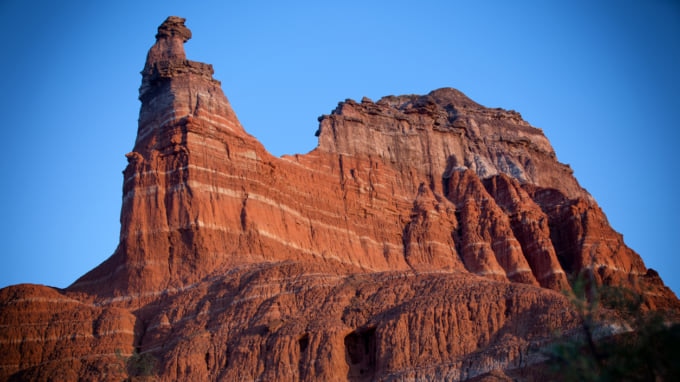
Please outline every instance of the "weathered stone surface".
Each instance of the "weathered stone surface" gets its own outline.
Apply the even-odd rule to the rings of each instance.
[[[542,131],[529,125],[517,112],[482,107],[455,89],[444,88],[426,95],[390,96],[378,100],[344,101],[330,114],[320,117],[318,148],[307,154],[274,158],[240,124],[209,65],[187,60],[182,45],[192,36],[182,18],[170,17],[161,25],[142,72],[138,134],[124,173],[120,244],[112,256],[64,290],[32,285],[11,286],[0,291],[0,380],[120,380],[128,376],[161,380],[460,380],[514,376],[543,359],[539,350],[551,341],[555,332],[570,332],[579,322],[563,291],[570,288],[568,277],[589,270],[597,283],[628,287],[644,294],[646,309],[678,312],[678,299],[609,225],[603,212],[557,157]]]
[[[0,289],[0,377],[5,381],[11,374],[13,380],[77,380],[81,378],[88,380],[106,379],[110,380],[121,379],[124,375],[122,356],[132,353],[135,339],[138,335],[138,320],[131,311],[110,306],[101,306],[69,297],[62,292],[45,286],[24,284]]]

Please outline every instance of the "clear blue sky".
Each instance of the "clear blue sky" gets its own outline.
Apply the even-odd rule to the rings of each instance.
[[[137,128],[139,74],[159,24],[169,15],[184,16],[195,37],[185,45],[189,59],[211,63],[245,129],[259,139],[272,154],[305,153],[316,147],[317,116],[330,112],[341,99],[379,98],[390,94],[426,93],[440,87],[455,87],[483,105],[518,110],[532,125],[542,128],[552,143],[560,161],[570,164],[580,182],[597,199],[613,226],[677,294],[680,290],[680,224],[678,139],[680,103],[680,6],[677,1],[365,1],[114,1],[102,2],[1,0],[0,7],[3,58],[0,62],[0,107],[3,128],[2,197],[0,286],[26,282],[65,287],[113,253],[118,240],[124,154],[132,150]]]

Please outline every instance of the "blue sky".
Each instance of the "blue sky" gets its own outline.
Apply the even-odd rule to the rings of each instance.
[[[69,2],[2,0],[0,34],[4,35],[0,101],[4,135],[3,186],[1,194],[5,218],[0,220],[3,247],[0,286],[24,282],[64,287],[111,255],[117,246],[124,156],[133,147],[139,108],[137,97],[146,51],[153,44],[157,26],[170,14],[185,17],[194,37],[185,46],[190,59],[214,64],[216,76],[245,128],[276,155],[308,152],[316,146],[317,116],[329,113],[341,100],[366,96],[375,100],[389,94],[423,94],[440,87],[455,87],[485,106],[518,110],[533,126],[542,128],[555,149],[559,160],[572,166],[579,181],[596,198],[612,225],[677,294],[680,290],[680,242],[678,190],[680,163],[676,158],[680,104],[680,4],[674,1],[350,1],[153,1]]]

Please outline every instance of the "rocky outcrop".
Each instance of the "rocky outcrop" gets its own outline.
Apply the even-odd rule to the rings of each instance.
[[[101,306],[70,297],[59,291],[49,287],[33,285],[17,285],[0,290],[0,340],[1,354],[0,377],[4,380],[90,380],[109,379],[123,374],[124,370],[122,355],[131,353],[139,331],[138,320],[132,312],[109,305]]]
[[[547,138],[513,111],[484,108],[456,90],[445,87],[425,95],[390,96],[377,100],[345,101],[319,119],[318,148],[307,154],[276,158],[243,129],[208,64],[187,60],[182,45],[192,36],[183,19],[171,16],[161,25],[142,72],[138,135],[124,172],[120,243],[112,256],[64,290],[26,284],[0,290],[0,379],[55,379],[120,380],[128,376],[174,380],[466,380],[489,373],[525,369],[543,360],[540,351],[558,330],[567,333],[577,325],[578,318],[562,291],[570,288],[569,277],[587,271],[597,283],[627,287],[644,294],[646,309],[677,311],[680,305],[676,297],[609,225],[604,214],[566,165],[559,163]]]

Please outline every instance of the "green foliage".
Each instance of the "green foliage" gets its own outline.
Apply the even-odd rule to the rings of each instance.
[[[156,375],[157,359],[150,353],[140,353],[136,350],[128,357],[123,356],[120,350],[116,349],[116,354],[117,358],[122,361],[125,371],[129,377],[147,377]]]
[[[566,381],[663,381],[680,380],[680,324],[669,326],[660,314],[653,312],[646,312],[642,309],[643,301],[642,296],[630,290],[618,287],[598,286],[593,282],[588,273],[583,273],[572,282],[572,290],[567,293],[581,321],[579,333],[555,344],[548,352],[549,362],[552,367],[551,375],[555,380]],[[601,330],[613,324],[625,329],[622,333],[612,334]]]

